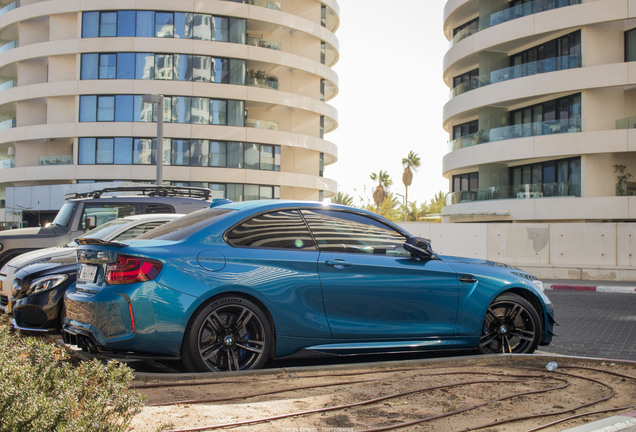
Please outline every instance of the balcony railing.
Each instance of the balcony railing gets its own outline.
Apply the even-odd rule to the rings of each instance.
[[[63,155],[44,156],[40,156],[39,161],[39,166],[46,165],[73,165],[73,154]]]
[[[10,11],[20,6],[20,2],[19,1],[15,1],[15,2],[9,4],[5,6],[0,9],[0,16],[1,16]]]
[[[581,118],[570,118],[568,119],[547,121],[513,125],[491,129],[489,132],[489,142],[527,137],[563,133],[572,133],[581,131]]]
[[[18,47],[18,41],[16,40],[12,41],[11,41],[1,46],[0,47],[0,53],[6,52],[7,51]]]
[[[532,199],[550,197],[568,197],[566,196],[580,197],[581,186],[580,182],[555,182],[553,183],[547,183],[525,184],[515,186],[507,185],[486,187],[473,191],[464,191],[452,192],[447,195],[446,204],[450,205],[468,202],[507,199]]]
[[[636,117],[627,117],[629,118],[625,118],[617,120],[616,121],[616,129],[625,129],[636,128]]]
[[[246,126],[248,127],[260,129],[265,129],[278,131],[278,122],[269,121],[265,120],[251,119],[247,119],[246,122]]]
[[[530,15],[549,10],[582,3],[581,0],[536,0],[531,2],[520,4],[494,13],[490,15],[489,24],[490,27],[512,20]]]
[[[249,36],[248,34],[247,43],[249,45],[265,48],[276,50],[281,50],[281,42],[269,40],[254,36]]]
[[[450,142],[451,151],[457,150],[479,144],[497,141],[561,133],[573,133],[581,131],[581,118],[570,118],[568,119],[529,123],[506,126],[478,132],[459,137]]]
[[[246,85],[251,86],[263,88],[269,88],[277,90],[279,89],[279,82],[275,80],[267,79],[261,79],[253,77],[247,77],[246,80]]]
[[[14,88],[16,85],[16,81],[14,80],[8,80],[10,81],[6,81],[1,84],[0,85],[0,92],[8,90]]]
[[[15,166],[15,159],[13,158],[8,158],[10,159],[6,159],[0,160],[0,169],[5,169],[14,168]]]
[[[253,5],[263,7],[280,11],[282,10],[281,3],[277,1],[271,0],[225,0],[240,3]]]
[[[497,70],[490,73],[490,84],[523,77],[573,68],[581,67],[581,54],[562,56],[513,66]]]
[[[14,128],[16,127],[16,120],[14,119],[7,119],[9,120],[0,121],[0,130],[2,130]]]
[[[508,8],[494,13],[489,16],[487,25],[477,27],[477,22],[475,26],[471,25],[463,29],[453,36],[450,42],[451,46],[481,30],[512,20],[526,16],[549,10],[583,3],[582,0],[535,0],[535,1]]]
[[[563,56],[507,67],[490,72],[488,81],[482,81],[475,78],[461,83],[451,90],[450,97],[452,98],[469,91],[482,87],[500,82],[533,75],[581,67],[582,63],[580,53],[573,55]]]

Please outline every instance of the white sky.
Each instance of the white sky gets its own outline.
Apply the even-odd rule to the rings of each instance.
[[[339,77],[339,94],[329,102],[338,110],[339,126],[335,131],[324,136],[338,146],[338,162],[326,167],[325,176],[338,182],[338,191],[351,195],[358,206],[360,196],[371,197],[373,182],[368,178],[372,172],[387,171],[393,181],[391,192],[404,194],[401,160],[412,150],[420,155],[422,164],[409,189],[409,202],[416,201],[420,204],[431,199],[439,191],[448,192],[448,182],[442,175],[442,157],[448,150],[448,134],[442,129],[442,107],[447,102],[449,91],[442,79],[442,61],[448,45],[442,30],[444,0],[340,0],[340,26],[336,33],[340,43],[340,58],[334,69]]]

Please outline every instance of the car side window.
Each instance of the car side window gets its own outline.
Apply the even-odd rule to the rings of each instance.
[[[166,223],[166,221],[153,221],[137,225],[119,234],[119,235],[112,239],[112,241],[121,241],[135,238],[149,231]]]
[[[406,239],[404,235],[377,220],[358,214],[349,212],[328,210],[301,210],[317,242],[319,250],[332,252],[359,253],[390,256],[410,256],[409,252],[404,249],[403,245]]]
[[[105,223],[115,219],[136,214],[136,208],[135,204],[115,204],[111,203],[107,204],[103,204],[87,203],[84,208],[80,223],[80,229],[86,229],[86,220],[88,216],[95,216],[96,222],[95,226],[99,226]]]
[[[234,246],[262,248],[306,250],[316,250],[315,243],[304,221],[298,212],[293,210],[291,211],[279,211],[263,214],[250,219],[242,223],[228,232],[226,235],[227,242]]]
[[[167,204],[155,203],[144,204],[144,214],[170,213],[175,213],[175,210],[173,206]]]

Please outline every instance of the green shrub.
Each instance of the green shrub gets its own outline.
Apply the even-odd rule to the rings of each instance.
[[[141,411],[141,397],[128,388],[133,375],[131,369],[116,362],[102,363],[96,360],[74,364],[66,350],[39,338],[27,337],[18,337],[12,334],[6,323],[0,323],[0,432],[43,432],[47,431],[66,432],[127,431],[132,418]]]

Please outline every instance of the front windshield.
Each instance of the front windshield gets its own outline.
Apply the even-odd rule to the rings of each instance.
[[[94,238],[103,239],[111,233],[119,229],[122,225],[130,223],[130,221],[125,219],[115,219],[110,221],[82,234],[79,238]]]
[[[63,226],[67,226],[73,213],[76,202],[65,202],[62,207],[58,212],[55,218],[52,223],[52,225]]]

